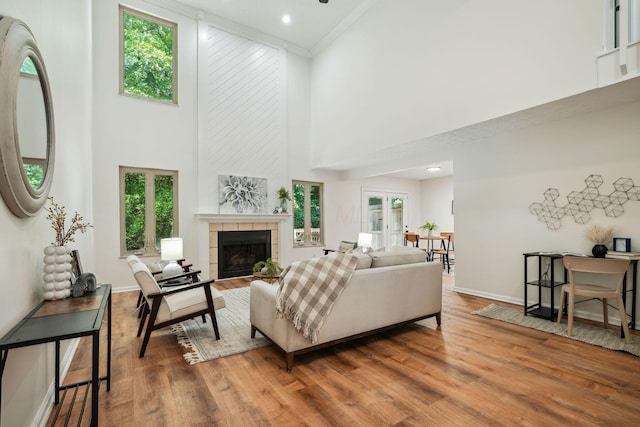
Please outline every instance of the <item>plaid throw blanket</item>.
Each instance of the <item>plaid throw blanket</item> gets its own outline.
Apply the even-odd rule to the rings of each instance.
[[[313,343],[317,340],[319,332],[333,306],[351,278],[357,264],[357,258],[351,254],[332,253],[318,258],[292,263],[282,274],[281,284],[278,290],[276,298],[276,309],[278,318],[284,317],[292,321],[294,327]]]

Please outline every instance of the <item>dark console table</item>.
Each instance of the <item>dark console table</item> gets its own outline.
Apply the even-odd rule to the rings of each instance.
[[[89,388],[91,392],[91,426],[98,426],[98,392],[101,381],[106,381],[107,391],[110,391],[111,367],[111,327],[112,311],[111,284],[102,284],[96,291],[87,293],[85,296],[53,301],[43,301],[35,308],[0,340],[0,404],[2,396],[2,379],[9,351],[11,349],[46,343],[55,342],[55,404],[59,406],[54,417],[54,425],[59,414],[60,406],[60,391],[64,391],[62,401],[64,401],[68,389],[75,389],[72,395],[72,402],[83,397],[77,392],[80,387],[85,387],[84,399],[77,403],[81,405],[79,418],[83,416]],[[60,341],[79,337],[90,336],[92,340],[92,372],[91,379],[73,384],[61,385],[60,376]],[[100,377],[100,332],[106,310],[108,316],[107,329],[107,347],[106,376]]]

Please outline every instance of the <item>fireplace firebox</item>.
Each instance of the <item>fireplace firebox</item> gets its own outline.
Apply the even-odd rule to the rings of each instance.
[[[219,279],[252,275],[253,271],[253,266],[260,261],[266,261],[266,259],[271,257],[271,230],[256,230],[254,231],[223,231],[218,233],[218,275]]]

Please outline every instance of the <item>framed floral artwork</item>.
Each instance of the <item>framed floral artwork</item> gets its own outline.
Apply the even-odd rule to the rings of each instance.
[[[266,213],[267,201],[267,178],[262,178],[241,176],[229,175],[219,175],[219,213]]]

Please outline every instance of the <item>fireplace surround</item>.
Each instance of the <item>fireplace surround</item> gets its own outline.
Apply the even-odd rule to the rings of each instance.
[[[222,231],[218,232],[218,279],[237,277],[251,275],[253,271],[253,267],[255,263],[271,258],[271,230],[246,230],[244,231]]]

